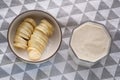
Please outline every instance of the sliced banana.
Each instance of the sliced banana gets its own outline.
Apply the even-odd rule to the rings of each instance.
[[[50,37],[53,33],[54,29],[52,24],[48,21],[44,19],[43,20],[42,19],[40,23],[36,28],[36,22],[31,18],[26,18],[19,26],[16,32],[16,35],[14,41],[14,46],[18,48],[25,49],[27,49],[28,53],[29,60],[30,59],[34,61],[39,60],[42,54],[45,49],[48,42],[48,37]]]
[[[54,29],[52,24],[45,19],[41,20],[41,22],[42,23],[46,24],[49,28],[53,30]]]
[[[34,29],[34,26],[31,25],[31,23],[29,23],[31,20],[33,23],[32,19],[28,18],[30,19],[26,19],[28,20],[22,22],[19,26],[16,31],[16,35],[14,39],[14,46],[18,48],[25,49],[29,46],[27,45],[28,43],[27,39],[28,40],[29,40],[32,33]],[[27,22],[27,21],[28,21],[29,22]]]
[[[16,35],[14,41],[14,42],[18,43],[16,42],[20,42],[27,45],[27,41],[23,39],[23,38],[18,35]]]
[[[30,18],[27,18],[23,21],[31,23],[35,28],[36,26],[36,21],[35,23],[34,19]]]
[[[27,40],[29,39],[29,38],[25,33],[21,32],[20,33],[18,32],[15,34],[18,35],[23,38]]]
[[[41,54],[39,54],[39,51],[35,50],[32,49],[28,54],[29,59],[33,60],[34,61],[39,60],[41,56]]]
[[[23,44],[19,43],[14,43],[13,45],[18,48],[25,49],[27,48],[27,46]]]

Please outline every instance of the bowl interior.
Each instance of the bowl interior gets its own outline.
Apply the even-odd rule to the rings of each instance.
[[[46,19],[50,21],[53,25],[55,30],[54,29],[54,34],[50,37],[46,48],[44,52],[43,51],[41,58],[36,62],[45,60],[49,58],[53,55],[54,55],[58,48],[59,48],[61,41],[61,31],[59,26],[55,19],[47,13],[46,13],[42,11],[30,11],[23,13],[16,17],[12,23],[11,23],[8,34],[8,38],[9,44],[13,52],[19,57],[27,61],[32,61],[28,58],[27,51],[20,49],[15,48],[13,45],[14,38],[16,31],[16,30],[21,22],[26,18],[28,17],[32,18],[36,21],[37,25],[39,24],[41,19]]]

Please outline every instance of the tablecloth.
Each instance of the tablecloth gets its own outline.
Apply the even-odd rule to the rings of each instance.
[[[120,0],[0,0],[0,80],[120,80]],[[58,21],[62,30],[62,35],[63,37],[61,46],[59,50],[54,57],[53,57],[48,61],[44,63],[40,64],[31,64],[25,63],[18,59],[13,53],[10,49],[7,42],[7,33],[9,25],[14,18],[19,14],[25,11],[30,10],[34,10],[34,9],[38,10],[42,10],[47,12],[54,16]],[[90,68],[86,68],[78,65],[73,61],[68,52],[69,45],[69,41],[71,34],[72,30],[77,27],[82,23],[86,21],[93,21],[98,22],[104,24],[110,33],[112,37],[112,41],[111,50],[108,56],[106,57]]]

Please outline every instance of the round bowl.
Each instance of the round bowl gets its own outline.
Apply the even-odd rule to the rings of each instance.
[[[50,58],[55,55],[55,54],[58,50],[61,44],[62,38],[62,34],[61,29],[56,19],[48,13],[40,10],[31,10],[24,12],[18,15],[11,23],[9,27],[7,36],[8,40],[8,42],[9,46],[15,55],[21,59],[26,62],[33,63],[43,62],[48,60]],[[42,19],[46,19],[48,20],[53,24],[54,28],[54,32],[52,36],[50,37],[46,48],[42,54],[41,58],[39,60],[35,61],[33,61],[28,58],[27,51],[25,50],[20,49],[16,48],[13,46],[14,38],[16,31],[16,30],[21,22],[26,18],[29,18],[27,17],[32,18],[36,21],[37,24],[40,23],[41,18]]]

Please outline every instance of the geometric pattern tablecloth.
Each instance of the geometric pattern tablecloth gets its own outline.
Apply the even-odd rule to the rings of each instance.
[[[120,80],[120,0],[0,0],[0,80]],[[20,13],[29,10],[35,10],[33,9],[39,10],[43,10],[52,14],[58,21],[62,30],[63,38],[61,47],[55,56],[53,57],[47,62],[40,64],[28,64],[21,61],[13,54],[9,48],[7,41],[7,30],[11,21]],[[113,42],[110,54],[105,58],[103,59],[91,68],[87,68],[79,66],[76,64],[74,62],[67,51],[68,51],[69,46],[68,45],[72,30],[83,22],[88,21],[88,20],[95,21],[103,24],[106,26],[112,37]]]

